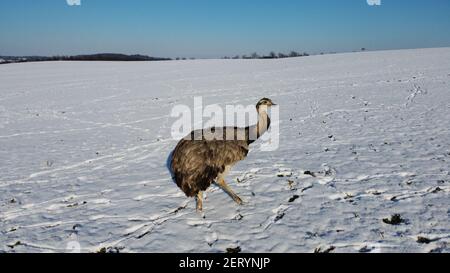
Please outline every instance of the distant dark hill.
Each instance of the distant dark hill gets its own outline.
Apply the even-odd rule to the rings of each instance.
[[[67,57],[67,60],[82,61],[159,61],[170,60],[169,58],[165,58],[151,57],[143,55],[127,55],[123,54],[105,53],[100,53],[102,54],[83,55],[71,56]]]
[[[165,61],[172,60],[169,58],[152,57],[143,55],[130,55],[111,53],[103,53],[99,54],[84,55],[68,56],[54,56],[50,57],[44,56],[0,56],[0,63],[11,63],[32,62],[55,61]]]

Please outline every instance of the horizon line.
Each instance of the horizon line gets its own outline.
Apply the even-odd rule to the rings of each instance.
[[[255,53],[260,57],[269,56],[271,52],[280,53],[284,53],[288,54],[292,52],[296,52],[301,54],[306,53],[309,55],[318,55],[341,54],[349,53],[366,52],[391,51],[405,50],[426,49],[430,49],[449,48],[450,45],[446,45],[444,46],[416,47],[394,48],[376,49],[372,49],[364,47],[357,49],[353,50],[333,51],[319,51],[311,52],[305,51],[289,50],[289,52],[284,51],[271,51],[263,53],[256,51],[244,54],[226,54],[221,56],[207,57],[197,57],[191,56],[181,55],[174,57],[161,56],[151,55],[143,53],[134,53],[112,52],[83,53],[71,54],[60,54],[46,55],[32,54],[22,55],[0,54],[0,57],[42,57],[46,58],[59,57],[69,57],[86,56],[106,54],[110,54],[130,56],[141,56],[155,58],[164,58],[176,60],[177,58],[205,60],[212,59],[222,59],[228,57],[231,59],[234,57],[239,56],[242,60],[242,57],[246,56],[248,57]]]

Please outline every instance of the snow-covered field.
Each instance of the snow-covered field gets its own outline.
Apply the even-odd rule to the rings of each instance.
[[[340,54],[278,60],[206,60],[138,63],[89,62],[55,62],[0,65],[0,252],[63,252],[80,246],[83,252],[109,251],[132,252],[223,252],[228,248],[240,247],[243,252],[308,252],[321,251],[344,252],[450,252],[450,48]],[[221,190],[211,187],[204,205],[205,219],[195,212],[195,201],[186,198],[171,180],[165,161],[178,141],[171,138],[171,109],[178,104],[193,105],[193,96],[202,96],[205,104],[254,104],[262,97],[269,97],[280,105],[280,148],[274,152],[262,152],[257,143],[246,160],[238,164],[229,176],[229,184],[247,203],[240,208]],[[382,221],[398,213],[404,221],[396,226]]]

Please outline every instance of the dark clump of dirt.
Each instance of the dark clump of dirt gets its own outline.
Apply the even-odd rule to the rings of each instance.
[[[123,249],[124,248],[116,247],[103,247],[96,252],[99,254],[118,254],[121,252],[119,251]]]
[[[98,252],[96,253],[105,254],[107,250],[106,249],[105,247],[102,248],[97,251]]]
[[[277,222],[284,218],[285,214],[284,212],[279,214],[275,217],[274,222]]]
[[[176,214],[185,209],[186,209],[187,205],[183,206],[182,206],[178,208],[171,213]]]
[[[241,247],[237,246],[239,247],[233,248],[228,248],[226,249],[226,253],[231,254],[237,254],[241,252],[242,251]]]
[[[431,192],[434,193],[438,193],[442,191],[443,190],[439,187],[436,188],[436,189]]]
[[[321,247],[315,249],[314,253],[318,254],[319,253],[330,253],[336,249],[334,246],[332,246],[328,248],[323,250],[322,249]]]
[[[305,175],[309,175],[313,177],[316,177],[315,173],[310,171],[305,171],[304,173]]]
[[[7,232],[8,233],[17,231],[17,228],[15,227],[10,228]]]
[[[81,203],[75,203],[67,205],[68,208],[72,208],[77,207],[81,205],[85,205],[88,203],[85,201]]]
[[[398,196],[395,196],[390,199],[392,202],[398,202],[399,201]]]
[[[429,244],[433,241],[432,240],[428,238],[422,237],[419,236],[417,239],[417,243],[424,244]]]
[[[73,224],[72,230],[76,230],[83,227],[82,226],[81,224],[75,224],[74,226]]]
[[[365,246],[359,250],[359,253],[369,253],[373,250],[367,246]]]
[[[291,173],[285,173],[287,174],[283,173],[281,173],[276,176],[280,178],[287,177],[292,177],[293,174]]]
[[[406,225],[407,221],[406,220],[402,218],[400,214],[393,214],[390,219],[388,218],[383,219],[383,222],[390,225],[399,225],[403,223],[405,223]]]
[[[311,186],[308,186],[302,189],[301,191],[302,193],[308,190],[313,188],[313,185],[309,185]]]
[[[9,248],[13,249],[17,246],[18,246],[22,245],[21,241],[17,241],[17,242],[7,245]]]
[[[295,195],[289,199],[289,203],[291,203],[297,200],[300,196],[299,195]]]

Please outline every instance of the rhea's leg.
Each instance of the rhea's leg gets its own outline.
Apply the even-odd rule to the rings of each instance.
[[[203,192],[199,192],[196,197],[196,206],[197,212],[202,212],[203,208]]]
[[[237,204],[242,205],[243,203],[243,202],[239,196],[233,192],[233,191],[226,183],[222,175],[220,175],[217,180],[216,184],[230,196]]]

